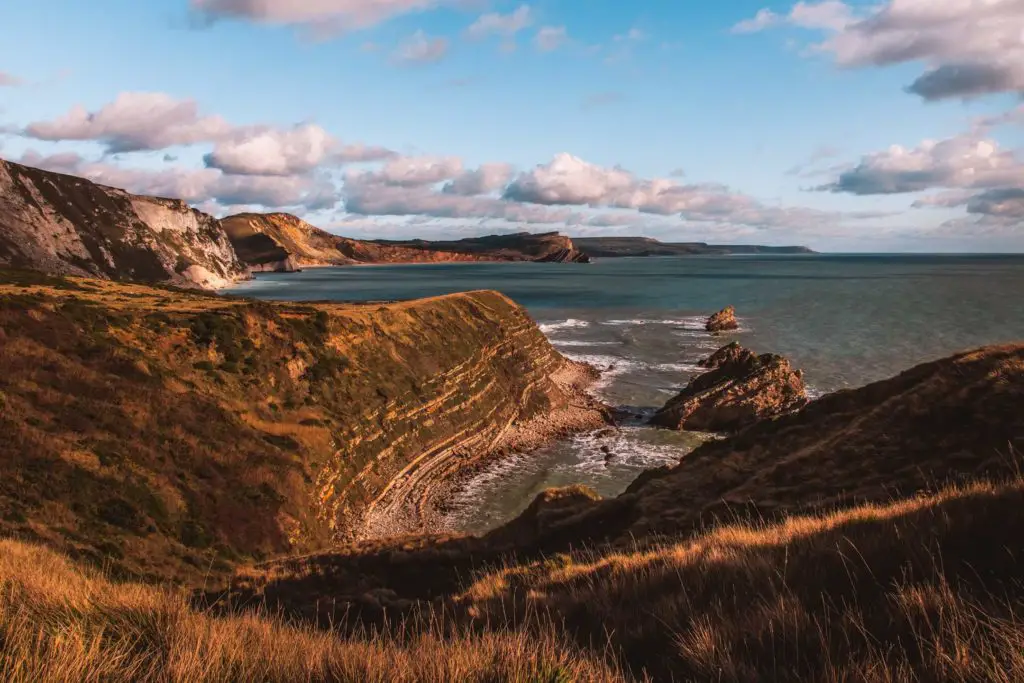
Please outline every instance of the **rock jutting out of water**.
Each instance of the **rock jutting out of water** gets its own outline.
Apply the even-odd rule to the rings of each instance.
[[[734,432],[766,418],[776,416],[801,407],[808,402],[802,371],[794,370],[788,360],[775,354],[759,355],[734,343],[722,348],[710,357],[701,362],[709,371],[691,380],[684,390],[665,405],[651,420],[652,425],[673,429],[712,432]]]
[[[738,329],[739,325],[735,315],[735,308],[730,305],[712,316],[708,319],[705,327],[708,332],[717,332],[730,331]]]

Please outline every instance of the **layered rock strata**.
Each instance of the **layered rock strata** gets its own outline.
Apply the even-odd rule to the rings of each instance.
[[[229,240],[217,220],[177,200],[135,195],[73,176],[49,172],[0,160],[0,266],[30,269],[58,275],[76,275],[214,289],[248,277],[248,270],[238,259]]]
[[[807,398],[802,372],[794,369],[786,358],[772,354],[758,355],[736,344],[730,344],[701,363],[710,370],[692,379],[682,392],[668,402],[651,420],[652,425],[674,429],[710,432],[726,432],[737,431],[760,420],[788,412],[805,405]]]
[[[347,539],[430,530],[451,478],[480,460],[511,449],[527,450],[559,436],[607,424],[606,413],[582,392],[594,372],[559,355],[522,308],[497,292],[476,292],[388,305],[275,304],[89,279],[58,278],[0,271],[0,448],[0,534],[34,538],[138,575],[180,576],[194,570],[214,571],[246,558],[313,550]]]
[[[707,331],[715,333],[718,332],[732,331],[738,329],[739,325],[735,315],[735,307],[729,306],[708,318],[705,327]]]

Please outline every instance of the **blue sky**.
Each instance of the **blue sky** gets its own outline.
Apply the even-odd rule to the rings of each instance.
[[[807,244],[823,250],[1024,251],[1024,162],[1018,162],[1024,117],[1017,108],[1024,82],[1020,45],[1024,13],[1018,0],[996,0],[984,15],[970,1],[893,0],[888,3],[652,0],[648,2],[542,0],[528,3],[473,0],[101,0],[11,0],[0,13],[0,156],[142,191],[180,196],[208,211],[288,210],[332,231],[363,237],[456,236],[521,229],[586,234],[645,234],[664,239]]]

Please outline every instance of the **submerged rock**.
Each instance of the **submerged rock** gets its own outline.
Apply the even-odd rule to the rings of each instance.
[[[774,354],[759,355],[734,343],[722,348],[700,364],[709,371],[693,379],[681,393],[667,403],[651,420],[651,424],[672,429],[711,432],[728,432],[737,431],[765,418],[776,416],[800,408],[808,402],[802,372],[793,368],[787,359]]]
[[[735,308],[730,305],[710,317],[705,326],[707,331],[712,332],[730,331],[738,329],[739,325],[735,315]]]

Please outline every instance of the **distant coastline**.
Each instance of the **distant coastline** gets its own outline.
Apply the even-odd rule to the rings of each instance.
[[[712,255],[775,254],[793,255],[818,253],[805,246],[726,245],[713,245],[703,242],[667,243],[651,238],[639,236],[625,237],[574,237],[570,238],[579,250],[594,258]]]

